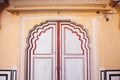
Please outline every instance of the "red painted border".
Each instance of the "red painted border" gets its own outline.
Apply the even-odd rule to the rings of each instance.
[[[76,29],[73,25],[69,24],[61,24],[61,26],[64,25],[68,25],[70,27],[74,28],[75,30],[79,30],[81,34],[82,33],[84,36],[83,37],[85,41],[84,48],[86,49],[87,53],[85,54],[88,54],[88,48],[87,50],[86,45],[87,41],[85,37],[86,36],[84,32],[83,33],[79,27],[77,28]],[[74,32],[78,35],[76,36],[79,36],[77,32]],[[69,29],[69,28],[68,27],[68,29]],[[83,54],[84,56],[84,53]]]
[[[48,54],[46,53],[45,54],[43,53],[43,54],[39,53],[39,54],[36,54],[34,53],[34,55],[53,55],[53,36],[55,35],[53,34],[53,27],[51,27],[47,29],[45,31],[43,31],[44,34],[47,30],[52,29],[52,32],[51,32],[52,34],[51,33],[52,41],[51,41],[52,45],[51,45],[52,50],[51,50],[51,54],[48,53]],[[37,35],[37,38],[42,34],[42,31],[41,34]],[[35,46],[36,46],[36,43],[37,41],[35,42]],[[37,48],[35,47],[35,49]],[[37,39],[36,40],[37,40]]]
[[[60,80],[60,29],[61,25],[60,27],[60,23],[61,22],[57,21],[57,80]]]
[[[83,45],[83,41],[81,40],[81,36],[79,34],[68,27],[64,27],[64,56],[65,55],[84,55],[84,50],[82,46]],[[70,30],[73,34],[75,33],[77,37],[78,35],[79,39],[77,39],[81,41],[81,45],[80,46],[82,50],[82,54],[81,53],[71,54],[72,53],[67,54],[66,52],[66,48],[65,47],[67,47],[66,44],[66,29]]]
[[[53,32],[53,27],[50,27],[46,29],[38,34],[36,39],[34,43],[35,45],[35,47],[33,49],[33,54],[36,55],[53,55],[53,34],[52,37],[52,43],[51,47],[52,45],[51,49],[52,47],[51,54],[36,54],[34,53],[36,49],[37,45],[36,44],[38,39],[39,41],[39,38],[37,38],[43,34],[41,33],[45,33],[47,30],[52,29]]]
[[[55,25],[55,24],[47,24],[48,25],[42,26],[42,28],[39,28],[39,25],[38,27],[37,30],[35,30],[36,31],[31,34],[32,38],[30,37],[30,43],[31,45],[30,45],[31,46],[29,51],[29,53],[31,53],[34,54],[34,50],[35,48],[34,48],[34,45],[38,39],[38,36],[41,35],[41,33],[43,33],[46,32],[46,30],[41,32],[41,33],[39,33],[39,35],[37,36],[37,38],[34,43],[32,43],[33,39],[36,37],[34,35],[35,33],[38,33],[39,29],[42,30],[42,29],[45,29],[47,26],[49,26],[49,25]],[[54,27],[50,27],[46,29],[49,29]],[[41,27],[41,26],[40,26]],[[32,50],[33,49],[33,50]],[[32,51],[32,52],[31,51]]]

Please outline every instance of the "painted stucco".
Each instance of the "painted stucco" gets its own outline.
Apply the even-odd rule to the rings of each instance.
[[[26,43],[26,38],[28,35],[29,30],[31,30],[32,29],[34,25],[39,24],[46,21],[47,20],[70,20],[78,24],[82,24],[88,31],[89,38],[91,51],[91,65],[93,68],[94,66],[96,70],[93,69],[93,71],[92,73],[98,76],[99,72],[97,72],[97,74],[94,73],[94,71],[99,71],[99,69],[120,69],[120,61],[119,63],[120,55],[120,20],[119,18],[120,14],[120,10],[118,5],[114,10],[116,14],[108,14],[109,20],[107,22],[103,14],[96,14],[96,12],[87,11],[83,12],[77,11],[67,11],[69,12],[64,11],[60,12],[54,11],[49,11],[29,12],[25,12],[17,14],[13,14],[7,11],[7,9],[3,10],[1,14],[1,18],[0,39],[0,68],[18,68],[16,69],[20,72],[18,78],[23,77],[24,76],[20,74],[25,72],[20,70],[20,69],[24,70],[24,62]],[[21,79],[22,80],[24,78],[21,78]],[[98,79],[97,77],[95,78]]]

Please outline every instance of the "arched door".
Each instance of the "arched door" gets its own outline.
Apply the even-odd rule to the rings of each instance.
[[[89,80],[90,76],[89,67],[89,53],[88,42],[88,38],[85,30],[82,25],[77,25],[68,21],[49,21],[40,25],[36,25],[34,29],[30,32],[27,43],[28,44],[27,53],[27,80]]]

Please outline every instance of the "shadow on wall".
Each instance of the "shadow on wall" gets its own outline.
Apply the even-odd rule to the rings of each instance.
[[[120,5],[116,5],[115,8],[117,10],[119,17],[119,31],[120,29]]]
[[[8,0],[0,0],[0,30],[1,28],[1,14],[4,9],[9,6]]]
[[[118,23],[119,27],[119,31],[120,29],[120,0],[116,1],[118,0],[110,0],[110,4],[108,4],[116,9],[119,16],[119,25]]]
[[[7,7],[9,6],[8,0],[0,0],[0,13]]]

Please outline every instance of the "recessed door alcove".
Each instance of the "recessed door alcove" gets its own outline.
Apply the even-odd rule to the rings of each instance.
[[[89,49],[89,45],[88,36],[86,31],[84,28],[84,26],[75,24],[70,21],[63,21],[59,20],[57,21],[46,21],[46,22],[39,25],[36,25],[29,33],[27,41],[27,46],[28,44],[27,51],[27,63],[26,74],[27,72],[26,80],[90,80],[90,62],[89,58],[90,54]]]

